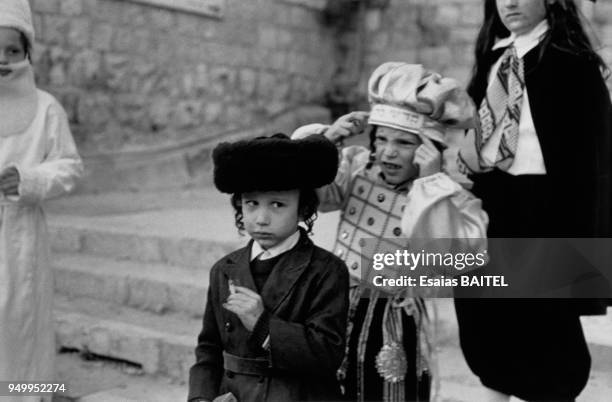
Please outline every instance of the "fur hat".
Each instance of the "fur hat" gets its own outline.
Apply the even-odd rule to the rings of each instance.
[[[369,100],[371,104],[369,123],[375,125],[380,125],[415,133],[445,144],[445,128],[457,128],[464,129],[474,127],[476,123],[476,108],[468,94],[457,81],[426,70],[420,65],[410,64],[399,62],[389,62],[381,65],[372,73],[368,86]]]
[[[332,182],[336,175],[339,161],[337,148],[323,136],[311,136],[298,140],[291,140],[287,135],[279,133],[269,137],[259,137],[254,139],[238,141],[233,143],[221,143],[213,150],[214,172],[214,181],[218,190],[224,193],[242,193],[252,191],[279,191],[306,188],[317,188]]]
[[[27,39],[28,45],[28,50],[30,53],[34,44],[35,34],[32,19],[32,14],[28,0],[2,0],[0,3],[0,27],[14,28],[23,33]]]

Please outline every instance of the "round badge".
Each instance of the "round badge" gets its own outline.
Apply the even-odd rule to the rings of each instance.
[[[355,207],[351,207],[349,210],[349,215],[354,215],[356,213],[356,209]]]
[[[344,231],[341,236],[343,239],[347,239],[349,235],[350,234],[346,231]]]
[[[395,342],[384,345],[376,357],[376,365],[378,373],[384,380],[392,383],[396,383],[404,380],[404,378],[407,372],[407,358],[402,346]]]
[[[362,186],[359,186],[357,190],[357,191],[359,195],[363,194],[365,190],[364,189]]]
[[[399,237],[401,234],[401,229],[398,227],[397,227],[393,229],[393,233],[394,235]]]
[[[377,196],[377,200],[380,202],[384,202],[385,200],[385,196],[384,194],[380,194]]]
[[[370,226],[372,226],[375,222],[374,218],[371,217],[367,219],[367,224]]]
[[[356,270],[359,266],[357,262],[355,262],[351,265],[351,269],[353,270]]]

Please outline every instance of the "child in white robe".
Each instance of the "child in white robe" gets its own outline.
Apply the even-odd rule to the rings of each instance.
[[[3,0],[0,4],[0,381],[53,381],[55,347],[52,314],[53,278],[49,261],[49,247],[46,219],[41,203],[46,199],[67,193],[74,188],[75,181],[82,173],[82,164],[69,128],[66,113],[53,96],[36,88],[31,61],[34,33],[31,11],[27,0]],[[15,400],[40,400],[41,396],[21,397]]]

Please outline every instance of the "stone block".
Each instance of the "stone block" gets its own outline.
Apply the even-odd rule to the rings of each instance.
[[[126,304],[131,296],[130,289],[128,289],[128,283],[121,278],[116,276],[106,275],[92,275],[87,272],[76,270],[67,270],[61,269],[55,269],[55,288],[59,293],[75,297],[89,297],[98,300],[110,301],[116,304],[121,305]]]
[[[261,72],[259,75],[258,84],[258,88],[257,92],[259,97],[263,100],[266,99],[270,99],[274,90],[275,80],[275,75],[271,73],[267,72]]]
[[[211,101],[205,102],[204,111],[204,116],[206,123],[216,123],[222,118],[224,109],[222,102]]]
[[[244,95],[250,96],[254,94],[257,86],[257,75],[255,70],[251,68],[244,68],[239,71],[239,76],[240,90]]]
[[[112,120],[114,114],[113,110],[115,105],[111,96],[105,93],[94,92],[79,98],[78,110],[78,114],[83,124],[95,130],[104,130],[110,120]]]
[[[44,31],[41,37],[46,44],[59,45],[66,45],[67,34],[69,30],[70,26],[70,19],[66,17],[61,16],[49,15],[44,15],[43,20]]]
[[[438,7],[435,19],[435,23],[444,26],[453,26],[457,24],[461,20],[462,16],[461,8],[457,5],[453,4],[443,4]]]
[[[91,25],[89,20],[84,18],[71,18],[70,25],[67,36],[69,46],[71,47],[82,48],[88,46],[90,41],[91,29]]]
[[[117,52],[122,52],[131,54],[137,47],[137,41],[132,32],[132,28],[116,28],[115,33],[113,39],[112,49]]]
[[[189,378],[189,370],[194,362],[194,351],[197,333],[193,336],[184,336],[182,342],[170,343],[162,343],[160,350],[160,371],[161,371],[178,380],[187,382]]]
[[[284,71],[287,67],[288,63],[289,53],[286,51],[275,51],[270,53],[267,62],[267,67],[276,70],[280,72]]]
[[[200,118],[202,115],[203,106],[201,101],[189,100],[178,101],[175,107],[173,126],[181,129],[197,127],[201,122]]]
[[[465,4],[461,6],[461,13],[460,24],[466,26],[473,27],[473,29],[478,29],[483,22],[483,8],[482,4]],[[456,21],[454,25],[458,25]]]
[[[221,66],[222,67],[215,67],[210,69],[209,78],[211,93],[217,96],[221,96],[225,95],[230,92],[235,88],[236,76],[235,70],[229,68]]]
[[[68,62],[68,72],[71,83],[78,87],[87,88],[91,88],[99,86],[102,78],[101,63],[101,57],[99,53],[91,50],[84,50],[74,55],[73,59]]]
[[[104,71],[105,82],[109,89],[117,91],[125,90],[128,85],[129,80],[135,77],[131,75],[130,64],[130,58],[125,55],[112,54],[105,54],[102,59],[102,63]],[[137,63],[135,68],[139,74],[137,75],[138,79],[144,75],[137,69],[143,65],[141,63]]]
[[[49,230],[52,250],[60,252],[76,252],[80,251],[81,247],[81,242],[80,231],[69,228],[57,228],[51,227]]]
[[[382,14],[382,10],[367,10],[365,17],[365,26],[368,31],[372,32],[377,31],[381,28]]]
[[[169,10],[162,8],[150,8],[150,22],[158,29],[171,29],[176,26],[175,13]]]
[[[60,3],[60,10],[61,14],[72,17],[81,15],[83,12],[83,0],[62,0]]]
[[[259,46],[269,49],[277,47],[277,31],[274,27],[268,26],[259,26]]]
[[[59,9],[60,0],[31,0],[32,12],[50,13],[58,13]]]
[[[157,97],[150,100],[150,103],[148,107],[149,114],[149,118],[152,124],[152,129],[155,131],[159,131],[167,128],[170,122],[172,111],[171,104],[172,104],[170,99],[163,97]]]
[[[372,51],[377,51],[381,49],[385,49],[389,45],[390,41],[390,36],[389,32],[377,32],[379,33],[373,34],[368,44],[368,48]]]
[[[109,51],[111,48],[112,41],[114,29],[110,24],[104,23],[97,23],[91,27],[91,44],[92,48],[99,50]]]

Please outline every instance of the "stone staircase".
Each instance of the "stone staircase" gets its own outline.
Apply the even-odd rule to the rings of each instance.
[[[51,230],[54,268],[56,279],[56,317],[58,342],[62,347],[87,351],[93,354],[125,361],[140,365],[144,373],[165,376],[181,382],[186,381],[189,367],[193,362],[193,351],[205,304],[210,268],[215,261],[237,247],[235,243],[176,236],[172,234],[150,234],[124,230],[120,227],[89,226],[84,228],[64,217],[53,224]]]

